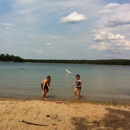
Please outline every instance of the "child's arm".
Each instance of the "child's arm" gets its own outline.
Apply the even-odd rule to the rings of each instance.
[[[73,87],[76,83],[76,81],[72,84],[71,88],[73,88]]]
[[[50,89],[51,91],[52,89],[52,88],[49,82],[48,85]]]

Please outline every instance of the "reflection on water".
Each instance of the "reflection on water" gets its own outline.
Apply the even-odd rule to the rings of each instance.
[[[20,67],[17,68],[20,70],[26,70],[26,68]]]

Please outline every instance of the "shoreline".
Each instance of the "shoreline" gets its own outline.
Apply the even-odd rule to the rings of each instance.
[[[34,99],[28,98],[16,98],[4,97],[0,97],[0,101],[40,101],[53,102],[59,101],[71,103],[90,103],[90,101],[81,100],[79,99],[80,100],[76,99],[71,100],[65,99],[49,99],[45,100],[41,98],[35,98],[37,99],[33,98]]]
[[[87,104],[85,103],[100,105],[116,106],[130,106],[130,102],[125,102],[111,101],[107,101],[109,102],[105,101],[92,101],[88,100],[76,99],[70,100],[72,99],[68,100],[70,99],[49,99],[45,100],[41,98],[32,98],[34,99],[30,98],[20,98],[6,97],[1,97],[0,95],[0,101],[24,101],[22,102],[29,101],[41,101],[45,102],[43,101],[48,102],[55,102],[60,101],[66,103],[72,103],[83,104],[81,103]]]
[[[40,64],[65,64],[66,66],[67,64],[71,64],[71,65],[100,65],[100,66],[127,66],[130,67],[130,64],[116,64],[116,63],[115,64],[110,64],[111,63],[103,64],[103,63],[80,63],[79,62],[77,63],[78,62],[74,63],[73,62],[71,63],[71,62],[65,63],[65,62],[14,62],[14,61],[0,61],[0,63],[22,63],[25,64],[25,63],[34,63],[34,64],[39,64],[40,63]],[[94,61],[100,61],[100,60],[94,60]],[[125,60],[122,59],[121,61],[123,60],[124,62]],[[109,61],[109,60],[105,60],[105,61]],[[79,61],[80,61],[80,60]],[[87,61],[87,60],[86,60]],[[91,61],[91,60],[90,60]],[[102,60],[101,61],[102,61]],[[111,61],[111,60],[110,60]],[[129,60],[130,61],[130,60]]]

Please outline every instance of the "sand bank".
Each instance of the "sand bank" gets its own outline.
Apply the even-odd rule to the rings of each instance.
[[[115,106],[109,105],[95,104],[86,102],[80,102],[62,101],[62,104],[58,104],[54,101],[31,100],[6,99],[1,99],[0,100],[0,130],[130,130],[130,106],[125,106],[121,105]]]

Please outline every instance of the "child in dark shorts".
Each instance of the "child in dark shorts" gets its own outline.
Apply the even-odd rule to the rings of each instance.
[[[52,88],[50,84],[51,80],[51,76],[47,76],[47,78],[42,81],[41,84],[42,93],[43,99],[45,99],[46,101],[47,97],[46,99],[46,94],[49,90],[50,87],[50,90],[52,90]],[[49,85],[49,88],[48,87]]]

